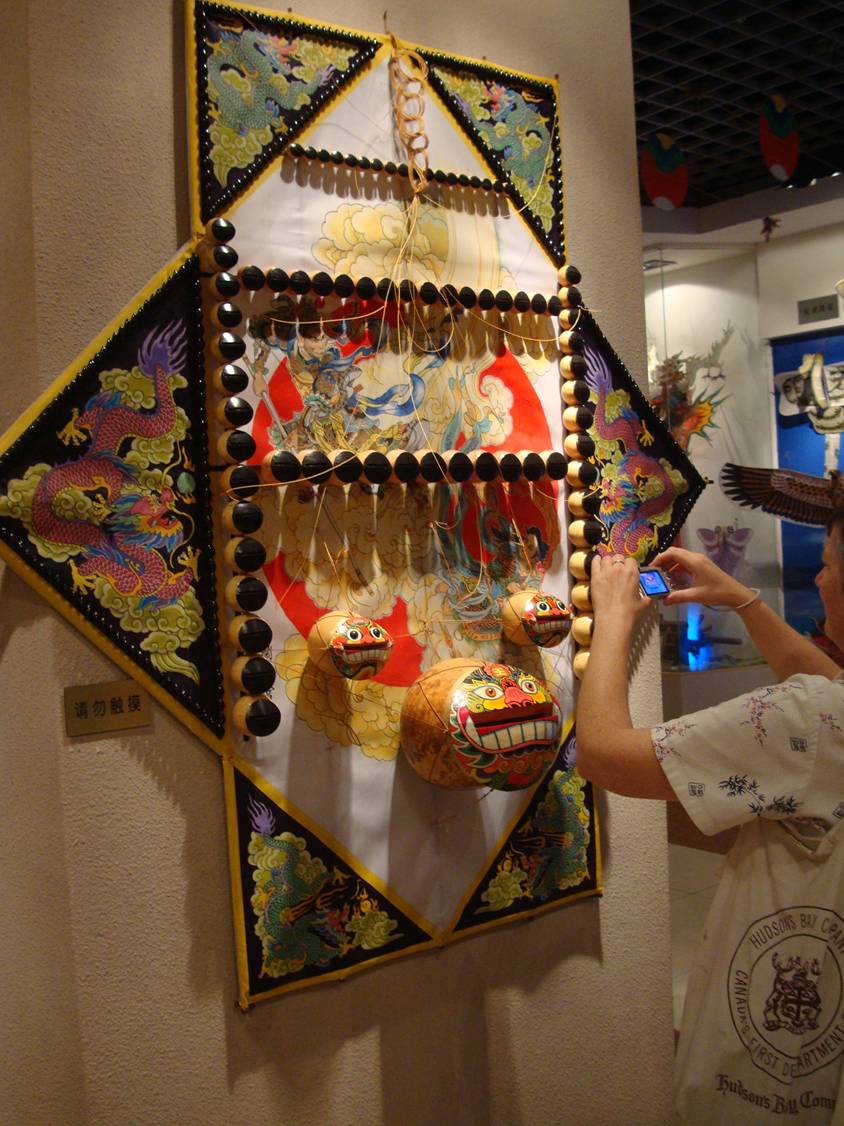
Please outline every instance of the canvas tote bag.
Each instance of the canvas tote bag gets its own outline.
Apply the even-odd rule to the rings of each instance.
[[[817,843],[802,836],[794,823],[758,818],[744,826],[728,857],[688,986],[677,1057],[678,1105],[682,1122],[702,1126],[788,1122],[809,1126],[844,1123],[844,1089],[840,1090],[844,1055],[844,820]]]

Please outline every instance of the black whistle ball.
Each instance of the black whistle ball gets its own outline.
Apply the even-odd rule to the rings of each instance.
[[[268,623],[259,618],[252,618],[242,623],[237,635],[238,646],[246,653],[258,653],[268,648],[272,640],[272,630]]]
[[[255,495],[260,485],[260,479],[258,471],[254,466],[244,465],[233,467],[229,470],[225,479],[226,491],[240,497],[247,498]]]
[[[237,264],[238,256],[236,252],[232,247],[221,244],[213,246],[211,253],[211,258],[214,265],[220,270],[229,271]]]
[[[328,457],[321,451],[310,451],[301,458],[302,472],[304,478],[313,484],[322,484],[331,476],[332,466]]]
[[[234,275],[224,271],[214,276],[213,283],[213,287],[220,296],[225,297],[231,297],[235,296],[239,293],[241,286],[239,279]]]
[[[256,444],[251,435],[243,431],[234,430],[227,436],[225,446],[228,455],[233,461],[242,462],[252,457],[255,452]]]
[[[232,395],[237,395],[249,386],[249,377],[244,369],[233,364],[225,364],[217,370],[217,385]]]
[[[224,301],[221,305],[217,305],[214,311],[214,321],[225,329],[234,329],[240,324],[243,319],[243,313],[230,301]]]
[[[312,285],[312,281],[308,274],[303,271],[299,270],[293,272],[289,278],[289,287],[298,295],[304,295],[310,292]]]
[[[474,463],[475,473],[478,479],[483,482],[490,482],[499,476],[499,465],[495,456],[488,451],[483,451],[477,457]]]
[[[245,719],[245,725],[250,734],[257,737],[265,737],[271,734],[278,728],[281,718],[281,714],[278,708],[271,700],[262,697],[254,700],[247,709]]]
[[[238,571],[251,572],[260,569],[266,561],[266,549],[260,541],[252,538],[245,538],[234,548],[234,562]]]
[[[289,285],[289,276],[282,268],[272,268],[266,272],[266,283],[270,290],[275,293],[280,293],[286,291]]]
[[[565,477],[567,469],[567,460],[563,454],[555,451],[547,455],[545,463],[546,473],[551,480],[560,480]]]
[[[240,673],[239,682],[244,691],[250,694],[260,694],[266,692],[274,684],[276,677],[275,670],[271,662],[261,657],[252,657],[245,662]],[[247,580],[256,582],[258,580]]]
[[[208,225],[207,231],[210,236],[219,243],[225,243],[229,242],[234,238],[236,233],[234,225],[229,221],[223,218],[214,218]]]
[[[252,533],[257,531],[263,523],[263,511],[259,505],[247,500],[241,500],[235,503],[231,511],[231,520],[232,526],[242,533]]]
[[[232,361],[240,358],[244,355],[246,348],[243,338],[237,334],[229,332],[223,332],[217,337],[216,344],[216,348],[220,356],[227,361]]]
[[[392,468],[388,459],[385,454],[378,452],[371,452],[363,458],[363,475],[370,484],[381,484],[387,481],[391,475]]]
[[[588,365],[584,356],[575,354],[569,358],[568,370],[576,379],[584,379],[588,372]]]
[[[244,288],[250,291],[258,291],[265,285],[266,279],[263,271],[258,267],[254,265],[249,265],[242,268],[239,273],[240,281]]]
[[[245,425],[252,419],[253,413],[251,405],[244,399],[237,397],[232,397],[226,401],[223,409],[226,421],[233,427],[237,427]]]
[[[415,455],[408,451],[403,451],[393,460],[393,472],[398,481],[405,484],[415,481],[419,474],[419,464]]]
[[[456,451],[448,460],[448,475],[451,480],[457,483],[462,483],[468,481],[472,476],[474,467],[471,460],[468,455],[460,451]]]
[[[370,300],[375,296],[376,290],[375,282],[369,276],[364,276],[356,283],[356,291],[358,296],[364,300]]]
[[[601,494],[598,490],[584,494],[581,501],[584,512],[591,516],[597,516],[600,510],[601,504]]]
[[[271,471],[274,478],[281,483],[290,483],[298,480],[302,474],[302,466],[296,455],[289,451],[277,451],[271,459]]]
[[[338,297],[345,299],[351,296],[355,290],[355,286],[353,280],[348,275],[342,274],[334,278],[334,290]]]
[[[580,463],[578,478],[580,483],[588,486],[594,484],[598,478],[598,469],[594,464],[587,462]]]
[[[435,483],[443,481],[446,475],[446,464],[444,458],[438,453],[431,451],[427,451],[421,458],[419,462],[421,475],[427,483]]]
[[[361,459],[348,450],[339,452],[334,458],[333,465],[334,476],[343,484],[350,484],[359,478],[363,470]]]
[[[235,597],[238,606],[243,612],[252,613],[258,611],[265,605],[268,595],[268,589],[264,583],[250,574],[240,579],[237,584]],[[255,692],[264,692],[269,684],[264,687],[249,687],[246,691]],[[275,678],[274,674],[269,683],[271,684]]]
[[[545,464],[540,454],[533,452],[526,454],[523,460],[522,467],[525,478],[530,482],[537,482],[545,473]]]
[[[522,463],[518,455],[512,452],[508,452],[498,457],[500,472],[504,481],[511,483],[519,479],[523,473]]]

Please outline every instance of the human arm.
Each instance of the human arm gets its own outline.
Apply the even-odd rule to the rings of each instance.
[[[668,571],[672,577],[686,576],[692,584],[685,588],[674,590],[664,600],[665,606],[694,602],[735,609],[744,623],[753,642],[763,659],[782,681],[798,673],[835,678],[841,671],[838,665],[807,638],[798,633],[757,597],[754,601],[754,591],[723,571],[708,557],[673,546],[654,558],[654,565]]]
[[[633,727],[628,702],[628,660],[635,626],[651,602],[639,593],[639,570],[632,557],[606,556],[594,559],[590,575],[594,625],[589,661],[582,683],[577,710],[577,764],[579,772],[587,779],[607,789],[625,796],[672,800],[675,795],[656,758],[649,729]]]

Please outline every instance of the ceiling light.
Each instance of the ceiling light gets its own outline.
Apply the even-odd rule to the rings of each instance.
[[[676,265],[677,261],[658,258],[645,260],[643,263],[643,271],[649,271],[668,266]]]

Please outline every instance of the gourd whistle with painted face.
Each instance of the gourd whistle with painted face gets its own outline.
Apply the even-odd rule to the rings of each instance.
[[[308,636],[307,644],[310,658],[320,669],[354,680],[365,680],[377,675],[389,657],[393,644],[392,637],[386,629],[370,619],[336,612],[324,615],[315,623]]]
[[[554,757],[561,733],[561,712],[554,697],[542,681],[523,670],[505,664],[485,663],[470,672],[457,686],[452,697],[449,725],[455,748],[464,770],[476,779],[499,789],[517,789],[533,784]]]
[[[517,645],[534,645],[544,648],[549,648],[560,644],[566,637],[571,627],[572,615],[570,609],[556,596],[543,592],[524,590],[511,594],[502,605],[502,626],[505,636]]]

